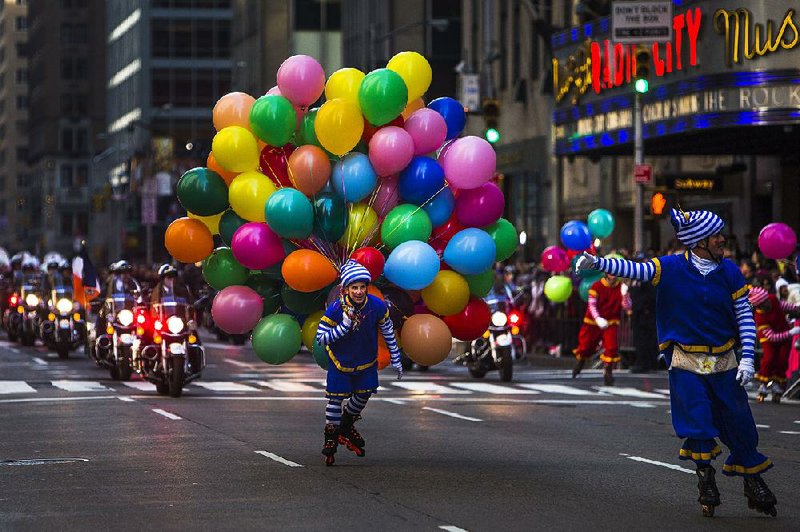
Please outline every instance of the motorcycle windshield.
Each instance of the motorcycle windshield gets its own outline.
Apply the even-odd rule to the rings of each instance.
[[[111,307],[114,312],[118,312],[123,309],[133,310],[136,305],[136,302],[132,295],[128,294],[114,294],[106,300]]]
[[[73,292],[71,288],[63,287],[57,287],[53,292],[54,300],[57,301],[63,298],[64,299],[73,300]]]
[[[183,319],[186,319],[188,314],[188,308],[186,304],[172,301],[162,301],[157,303],[153,304],[153,311],[159,318],[163,320],[172,316],[177,316]]]

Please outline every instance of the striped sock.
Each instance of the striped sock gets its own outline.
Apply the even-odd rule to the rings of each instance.
[[[342,407],[343,397],[329,397],[325,415],[327,424],[332,424],[338,426],[340,425],[342,413]]]
[[[358,415],[362,412],[366,405],[372,393],[359,393],[351,396],[345,404],[345,408],[347,412],[354,416]]]

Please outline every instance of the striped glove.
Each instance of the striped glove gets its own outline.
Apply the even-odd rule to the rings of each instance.
[[[399,351],[395,351],[390,354],[390,358],[391,364],[397,372],[397,380],[401,380],[403,376],[403,370],[400,353]]]

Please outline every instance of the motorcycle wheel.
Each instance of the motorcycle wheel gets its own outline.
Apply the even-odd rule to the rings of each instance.
[[[499,359],[500,365],[499,369],[501,381],[505,382],[509,382],[512,380],[513,372],[513,364],[511,351],[509,348],[505,348],[500,351],[500,355]]]
[[[232,340],[234,345],[241,346],[245,344],[247,339],[246,335],[240,334],[234,334],[236,335],[232,335]]]
[[[8,333],[8,338],[10,342],[17,342],[18,338],[18,336],[9,330]]]
[[[162,395],[166,395],[170,393],[170,391],[169,384],[165,382],[159,382],[161,383],[156,383],[156,390],[158,394]]]
[[[130,380],[132,373],[132,369],[130,363],[130,359],[126,356],[122,356],[117,362],[116,367],[117,379],[119,380],[126,381]],[[112,379],[114,376],[112,368]]]
[[[478,362],[470,363],[468,366],[469,374],[474,378],[480,379],[486,376],[487,370],[486,366],[479,361]]]
[[[177,398],[181,396],[184,382],[184,365],[182,360],[176,364],[174,359],[171,364],[171,370],[169,374],[169,381],[168,385],[169,391],[169,395],[174,398]]]
[[[59,358],[62,359],[68,359],[70,350],[69,348],[65,346],[61,346],[56,349]]]
[[[35,337],[30,335],[23,334],[21,337],[21,345],[26,346],[33,346],[35,343]]]

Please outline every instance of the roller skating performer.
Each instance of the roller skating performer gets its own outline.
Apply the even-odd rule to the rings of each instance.
[[[604,383],[608,386],[614,385],[613,368],[620,359],[618,349],[618,327],[622,310],[631,308],[630,301],[626,291],[623,295],[622,283],[615,276],[607,275],[592,285],[588,292],[588,304],[583,322],[579,334],[579,343],[577,348],[573,351],[577,360],[571,377],[575,378],[583,368],[587,360],[591,359],[595,352],[599,342],[602,340],[604,352],[600,357],[604,364]]]
[[[744,477],[744,492],[750,507],[770,515],[776,515],[776,499],[760,475],[774,465],[771,460],[758,451],[758,434],[744,387],[752,380],[755,372],[753,360],[756,328],[748,298],[748,287],[740,271],[732,261],[723,258],[725,239],[721,232],[724,226],[722,219],[708,211],[685,212],[672,209],[671,219],[679,241],[689,249],[684,254],[663,256],[641,263],[619,259],[598,258],[586,253],[576,262],[576,269],[596,269],[613,275],[652,282],[657,288],[656,314],[659,348],[668,363],[672,420],[676,435],[685,439],[679,454],[680,459],[695,461],[699,481],[700,502],[705,515],[712,516],[719,501],[711,460],[721,453],[716,437],[731,450],[722,470],[724,475]],[[735,347],[741,344],[741,360],[737,363]]]
[[[358,456],[364,456],[364,441],[354,426],[371,395],[377,391],[378,385],[377,353],[378,349],[378,330],[382,335],[390,353],[391,364],[397,371],[399,380],[403,374],[400,353],[386,304],[378,298],[366,292],[371,279],[369,271],[357,262],[350,260],[341,269],[341,297],[329,305],[319,325],[316,340],[327,349],[328,357],[328,367],[326,391],[328,402],[326,410],[325,441],[322,453],[326,458],[326,465],[332,465],[338,444],[344,444]]]
[[[763,403],[769,392],[769,387],[771,382],[772,402],[779,403],[784,390],[789,355],[791,348],[792,338],[800,332],[800,326],[791,327],[786,319],[786,314],[800,312],[800,307],[791,305],[785,301],[781,301],[774,295],[769,293],[761,287],[754,287],[750,289],[749,300],[755,311],[755,320],[758,338],[762,348],[763,353],[755,379],[761,383],[758,390],[758,401]]]

